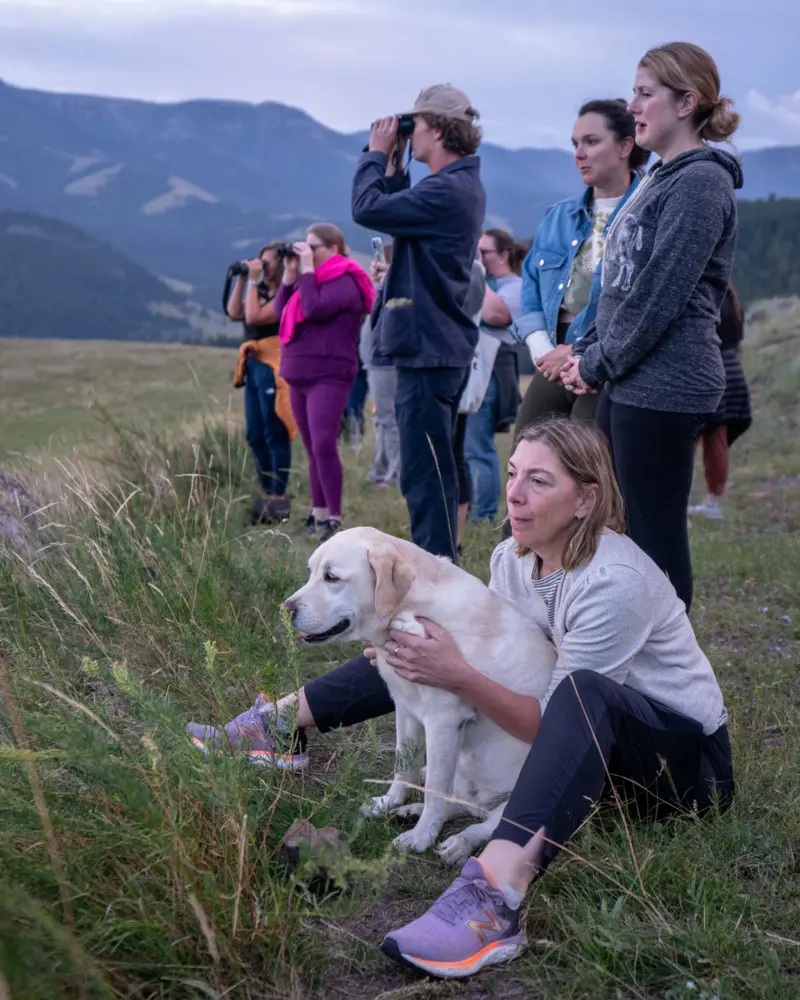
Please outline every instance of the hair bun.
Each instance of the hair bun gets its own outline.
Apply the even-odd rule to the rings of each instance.
[[[709,113],[699,131],[700,137],[707,141],[720,143],[728,141],[740,125],[740,115],[734,110],[732,100],[725,96],[721,96],[714,102]]]

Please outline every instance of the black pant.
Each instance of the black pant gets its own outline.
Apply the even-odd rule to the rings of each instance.
[[[472,485],[469,466],[465,452],[465,443],[468,414],[458,413],[454,438],[454,452],[456,465],[458,489],[458,502],[459,506],[470,503],[472,498]]]
[[[688,506],[693,474],[695,440],[704,419],[702,415],[649,410],[613,402],[603,393],[598,407],[597,425],[610,442],[615,472],[625,504],[629,535],[668,576],[688,612],[692,603],[693,583],[688,531]]]
[[[702,813],[712,805],[716,794],[722,807],[730,805],[734,791],[730,743],[725,725],[707,737],[698,722],[654,703],[642,695],[594,671],[577,670],[560,683],[550,699],[534,743],[492,839],[509,840],[523,847],[541,826],[556,846],[567,843],[604,790],[607,767],[618,792],[641,818],[655,818],[689,809]],[[394,712],[394,704],[379,672],[361,655],[326,674],[306,683],[304,690],[310,710],[320,732],[351,725]],[[558,853],[558,847],[548,843],[538,863],[543,871]]]
[[[564,844],[569,841],[599,797],[611,791],[607,774],[630,814],[639,819],[655,819],[684,811],[707,812],[717,796],[722,809],[730,805],[734,791],[730,742],[725,725],[707,737],[698,722],[654,703],[642,695],[592,670],[577,670],[560,683],[550,699],[538,733],[492,840],[509,840],[523,847],[533,833],[543,827],[548,841],[537,864],[544,871]]]
[[[400,442],[400,485],[408,507],[412,541],[430,553],[457,560],[457,514],[459,489],[454,446],[459,401],[468,377],[469,368],[412,369],[399,367],[395,407]]]
[[[519,409],[514,430],[515,437],[526,427],[543,418],[560,415],[569,416],[574,420],[594,423],[599,396],[595,393],[580,395],[567,391],[560,382],[551,382],[537,370],[529,384]]]

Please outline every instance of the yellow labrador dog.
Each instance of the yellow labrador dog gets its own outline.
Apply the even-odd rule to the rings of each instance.
[[[285,602],[294,626],[308,643],[338,640],[363,640],[376,645],[378,668],[395,702],[398,772],[387,793],[364,806],[365,816],[380,816],[393,812],[420,817],[414,827],[393,840],[399,849],[422,851],[433,845],[446,819],[461,812],[485,818],[445,840],[437,849],[443,859],[457,865],[495,830],[530,747],[512,736],[453,693],[403,680],[386,661],[384,647],[391,629],[426,635],[416,616],[427,617],[449,631],[465,659],[477,670],[516,693],[540,698],[546,693],[557,655],[541,628],[521,613],[513,602],[488,589],[481,581],[443,558],[435,557],[411,543],[367,527],[343,530],[316,550],[309,561],[310,581]],[[419,783],[423,749],[427,760],[424,804],[402,808],[410,785]]]

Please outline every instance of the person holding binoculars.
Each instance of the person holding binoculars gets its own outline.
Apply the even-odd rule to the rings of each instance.
[[[485,213],[485,193],[480,176],[478,113],[465,93],[450,84],[438,84],[422,89],[411,111],[379,119],[372,126],[368,148],[359,161],[353,183],[351,202],[353,220],[361,226],[393,237],[392,260],[381,289],[383,308],[373,336],[371,364],[394,367],[397,371],[396,416],[400,442],[400,486],[408,508],[412,541],[432,554],[458,559],[457,525],[459,497],[456,439],[459,404],[470,374],[479,332],[467,303],[476,251]],[[403,159],[409,143],[415,160],[428,166],[429,174],[412,186]]]
[[[278,244],[266,244],[255,259],[235,263],[229,270],[226,287],[230,288],[231,278],[236,277],[230,296],[226,295],[225,311],[231,320],[243,322],[245,338],[240,350],[234,385],[245,390],[245,415],[246,439],[253,455],[263,496],[254,499],[251,514],[254,523],[283,520],[291,514],[291,504],[286,495],[291,465],[291,441],[296,437],[297,429],[292,413],[288,385],[279,375],[280,356],[279,329],[274,307],[274,297],[281,279],[283,266]]]
[[[289,385],[292,410],[307,452],[312,506],[306,526],[309,535],[321,530],[324,542],[340,529],[342,513],[342,467],[337,448],[339,429],[350,389],[359,370],[358,348],[361,323],[373,306],[375,294],[369,275],[358,263],[350,259],[342,232],[335,225],[320,223],[309,227],[306,240],[279,249],[283,260],[283,275],[274,300],[275,317],[279,322],[279,338],[281,346],[281,376]]]

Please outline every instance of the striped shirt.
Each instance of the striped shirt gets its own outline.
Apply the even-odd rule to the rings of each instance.
[[[531,578],[535,591],[542,599],[545,605],[548,620],[552,634],[554,630],[554,620],[556,596],[565,572],[563,567],[543,578],[539,578],[540,567],[539,560],[535,559]]]

